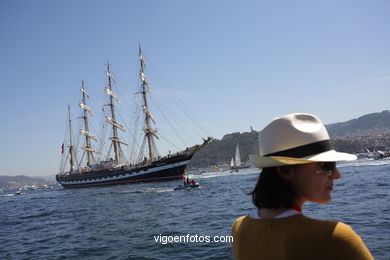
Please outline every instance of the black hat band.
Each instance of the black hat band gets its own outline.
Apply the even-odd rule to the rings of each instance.
[[[265,155],[263,155],[267,157],[272,156],[279,156],[296,158],[300,158],[305,157],[311,155],[317,154],[332,150],[332,148],[329,140],[323,140],[325,141],[321,141],[301,146],[281,151]]]

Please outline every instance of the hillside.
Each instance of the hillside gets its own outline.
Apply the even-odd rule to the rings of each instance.
[[[258,144],[258,131],[251,131],[253,132],[238,133],[234,133],[225,135],[221,140],[215,139],[200,151],[195,154],[189,165],[191,167],[205,167],[222,163],[229,162],[235,153],[237,144],[239,144],[242,158],[242,161],[245,161],[249,159],[249,154],[252,154],[258,148],[256,144]]]
[[[390,134],[390,110],[386,110],[379,113],[373,113],[365,115],[355,119],[340,123],[330,124],[326,126],[329,132],[330,136],[335,137],[351,137],[374,136],[380,134]]]
[[[331,141],[335,149],[340,151],[354,153],[365,152],[365,148],[371,149],[376,148],[382,150],[390,150],[390,111],[387,110],[379,113],[368,114],[358,118],[344,122],[326,125],[331,137]],[[221,140],[215,139],[209,144],[195,155],[189,165],[191,167],[206,167],[223,163],[228,163],[234,155],[237,143],[240,147],[243,161],[248,160],[249,154],[258,153],[258,136],[259,132],[253,131],[251,132],[226,134]]]

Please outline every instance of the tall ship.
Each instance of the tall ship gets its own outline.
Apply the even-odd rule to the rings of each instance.
[[[164,156],[159,155],[155,140],[160,138],[155,127],[156,122],[149,108],[150,91],[151,87],[145,72],[146,64],[139,45],[140,72],[139,72],[140,86],[136,94],[140,96],[141,101],[138,108],[141,113],[143,145],[135,144],[139,150],[138,154],[132,163],[126,160],[123,147],[129,145],[120,136],[120,132],[126,132],[125,128],[117,118],[116,105],[121,101],[112,88],[116,81],[110,69],[110,65],[107,61],[106,68],[107,83],[104,91],[108,97],[108,104],[102,107],[106,110],[105,121],[106,125],[105,129],[109,131],[108,137],[109,149],[104,157],[99,149],[93,147],[100,141],[90,130],[89,120],[92,115],[92,110],[87,103],[89,96],[81,80],[81,100],[79,107],[81,111],[82,127],[79,131],[78,139],[83,138],[82,155],[78,156],[72,125],[71,110],[68,105],[67,133],[62,148],[62,154],[60,170],[55,179],[65,188],[77,188],[116,185],[133,183],[176,180],[182,178],[186,167],[195,153],[201,149],[211,141],[211,137],[203,138],[203,143],[186,148],[173,154],[169,153]]]

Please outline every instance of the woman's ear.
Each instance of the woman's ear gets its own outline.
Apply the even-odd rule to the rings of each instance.
[[[289,166],[278,166],[280,167],[276,167],[277,172],[280,177],[286,182],[289,182],[291,179],[291,167]]]

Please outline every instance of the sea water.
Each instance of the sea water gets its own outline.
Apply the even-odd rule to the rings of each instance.
[[[6,193],[0,194],[0,259],[232,259],[231,244],[228,240],[233,222],[237,217],[249,213],[254,207],[248,194],[253,188],[258,178],[258,169],[250,168],[234,173],[227,171],[206,173],[192,176],[200,183],[201,187],[189,190],[174,190],[182,181],[65,190],[59,187],[51,190],[23,191],[21,195],[16,196]],[[343,178],[335,181],[332,203],[322,205],[311,203],[304,206],[304,214],[313,218],[341,221],[350,225],[362,238],[376,259],[390,259],[390,160],[381,160],[375,161],[362,160],[351,163],[339,165]],[[224,242],[206,242],[207,237],[211,239],[216,237]],[[183,239],[175,242],[174,237]]]

